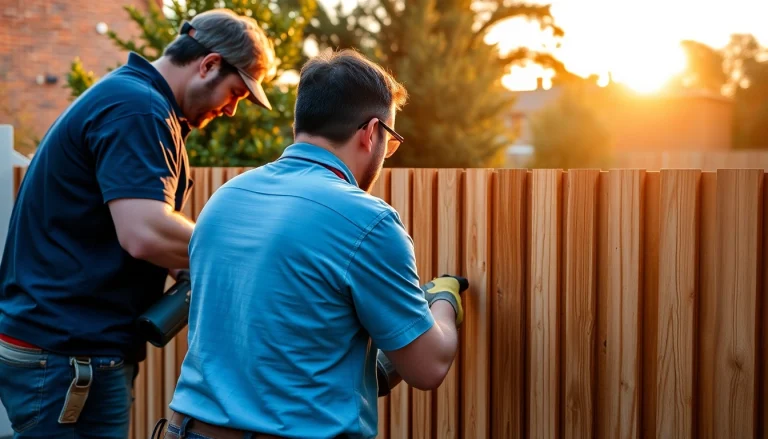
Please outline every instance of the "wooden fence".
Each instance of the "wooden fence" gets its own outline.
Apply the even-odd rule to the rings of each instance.
[[[581,170],[396,169],[384,171],[373,192],[398,210],[415,242],[419,275],[425,280],[445,272],[467,275],[472,287],[464,294],[466,317],[460,332],[462,348],[441,388],[427,393],[401,385],[379,402],[380,438],[768,438],[768,284],[762,277],[768,270],[768,220],[762,211],[768,200],[765,170],[739,169],[704,172],[697,170]],[[149,355],[137,379],[131,437],[147,438],[156,420],[166,412],[186,349],[186,330],[162,350],[149,346]],[[195,219],[211,193],[243,168],[194,168],[196,187],[185,212]]]

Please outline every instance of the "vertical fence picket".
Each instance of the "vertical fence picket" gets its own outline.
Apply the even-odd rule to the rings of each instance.
[[[699,203],[700,170],[662,170],[660,188],[660,220],[659,279],[656,388],[657,396],[656,419],[656,437],[694,438],[695,434],[694,411],[694,372],[697,297],[698,293],[697,275],[698,271]]]
[[[717,175],[717,304],[715,308],[715,327],[714,420],[715,437],[753,437],[756,433],[756,408],[758,387],[758,354],[761,350],[758,344],[759,291],[760,247],[764,171],[745,170],[718,170]]]
[[[530,265],[528,289],[529,327],[528,347],[529,359],[528,436],[532,438],[553,439],[559,437],[561,431],[560,418],[560,335],[559,324],[561,304],[560,285],[562,224],[562,170],[534,169],[531,175],[530,209],[529,213]]]
[[[642,302],[642,336],[643,344],[642,367],[642,415],[641,436],[645,439],[656,439],[655,427],[656,423],[656,390],[658,307],[659,285],[659,250],[660,214],[660,172],[646,172],[644,195],[645,204],[644,221],[644,295]]]
[[[493,221],[491,227],[492,264],[491,269],[493,298],[492,315],[491,382],[491,432],[489,437],[508,438],[521,438],[524,432],[525,378],[525,331],[526,319],[525,284],[527,265],[527,171],[523,169],[506,169],[497,171],[493,186]]]
[[[597,206],[599,170],[570,170],[564,177],[563,226],[563,278],[562,282],[563,294],[563,329],[562,336],[563,350],[563,433],[565,437],[590,439],[594,436],[595,384],[595,330],[597,321],[596,306],[597,280],[596,276],[597,252]]]
[[[761,423],[759,435],[762,439],[768,439],[768,174],[764,174],[763,185],[763,210],[762,217],[763,221],[762,228],[763,245],[762,249],[762,276],[761,280],[763,285],[762,296],[762,317],[760,321],[762,325],[763,332],[762,337],[762,384],[763,388],[759,402],[763,408],[758,407],[757,415]],[[768,158],[763,162],[766,169],[768,169]]]
[[[608,246],[610,253],[608,272],[608,290],[606,294],[606,326],[607,334],[605,384],[607,412],[603,413],[602,421],[607,423],[605,437],[637,438],[639,434],[640,418],[641,362],[641,294],[643,282],[642,260],[644,191],[645,170],[611,170],[609,177],[610,182],[608,206]]]
[[[144,363],[139,365],[139,371],[134,381],[134,392],[135,400],[134,405],[133,432],[136,438],[144,438],[148,437],[151,430],[147,430],[147,402],[148,398],[147,389],[147,369]]]
[[[463,218],[464,270],[471,286],[463,295],[465,318],[461,328],[461,368],[462,417],[463,437],[488,437],[490,428],[489,423],[490,379],[490,331],[491,301],[489,288],[490,280],[490,256],[489,229],[491,216],[490,195],[492,171],[485,169],[468,169],[465,176],[464,197],[466,201]]]
[[[434,169],[414,169],[412,198],[413,202],[412,235],[414,242],[419,279],[422,285],[436,276],[434,251],[435,247],[434,235],[435,223],[435,206],[436,174]],[[417,439],[431,439],[433,435],[433,391],[424,391],[411,387],[412,415],[412,429],[410,437]]]
[[[456,169],[438,169],[437,174],[437,235],[436,239],[437,269],[438,273],[460,273],[461,269],[460,255],[461,245],[461,216],[464,209],[463,204],[463,171]],[[456,355],[453,364],[443,382],[436,392],[436,429],[437,437],[441,439],[456,439],[461,437],[460,428],[460,383],[461,355]],[[464,349],[462,344],[459,349]]]
[[[610,278],[612,250],[609,246],[609,234],[612,222],[609,217],[610,191],[612,181],[610,172],[601,171],[598,183],[598,211],[597,292],[597,375],[596,384],[597,392],[596,437],[600,439],[609,438],[609,418],[612,414],[609,410],[609,406],[608,357],[608,296],[610,288]]]
[[[14,169],[14,174],[13,178],[14,182],[14,189],[13,187],[14,198],[17,194],[23,181],[28,168],[27,166],[15,166]]]
[[[716,380],[716,356],[718,291],[717,284],[717,218],[716,213],[718,209],[717,203],[718,183],[716,172],[703,172],[701,180],[701,207],[699,280],[700,284],[699,297],[699,348],[697,361],[698,365],[698,406],[697,410],[698,432],[698,437],[702,439],[715,439],[715,393],[714,384]]]
[[[378,430],[377,439],[389,439],[389,411],[390,400],[388,395],[377,399],[378,425]],[[385,167],[381,172],[379,177],[374,184],[371,190],[371,195],[379,198],[388,203],[390,202],[390,179],[391,169]]]
[[[147,349],[147,357],[142,366],[147,369],[146,381],[147,390],[146,392],[147,402],[146,432],[152,431],[157,421],[164,415],[163,398],[164,391],[163,380],[163,359],[162,350],[148,344]]]
[[[412,178],[412,170],[403,168],[398,168],[391,171],[391,204],[394,209],[397,210],[404,225],[409,234],[412,233],[412,221],[413,217],[412,212],[411,198]],[[408,385],[404,382],[392,389],[389,396],[390,402],[390,433],[393,439],[398,438],[405,438],[409,436],[409,427],[411,418],[410,389]]]

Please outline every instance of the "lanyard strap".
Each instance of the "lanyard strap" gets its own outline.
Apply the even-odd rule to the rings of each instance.
[[[349,181],[347,178],[339,169],[318,161],[302,157],[289,156],[283,157],[279,160],[286,159],[291,159],[300,160],[316,164],[324,167],[332,172],[340,178],[349,183]]]

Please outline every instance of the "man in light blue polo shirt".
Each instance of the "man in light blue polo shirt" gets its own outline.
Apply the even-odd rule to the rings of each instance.
[[[313,438],[369,438],[377,435],[377,394],[389,391],[377,387],[377,352],[393,387],[401,379],[418,389],[433,389],[441,384],[457,352],[457,329],[463,316],[459,293],[468,286],[457,277],[439,277],[420,288],[412,242],[395,209],[368,194],[384,163],[404,139],[393,130],[395,113],[405,102],[406,90],[381,68],[355,52],[345,51],[317,56],[302,68],[295,114],[295,141],[277,161],[235,177],[214,193],[199,216],[189,247],[192,296],[189,320],[189,348],[170,407],[173,411],[165,438],[222,437],[224,432],[256,437]]]

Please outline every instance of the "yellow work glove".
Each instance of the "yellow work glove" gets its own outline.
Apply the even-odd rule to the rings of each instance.
[[[447,275],[448,274],[435,278],[426,284],[422,285],[421,288],[424,293],[425,298],[430,306],[435,302],[439,300],[444,300],[449,302],[452,306],[456,314],[456,326],[459,327],[463,320],[463,309],[460,294],[469,287],[469,283],[467,279],[462,277]]]

